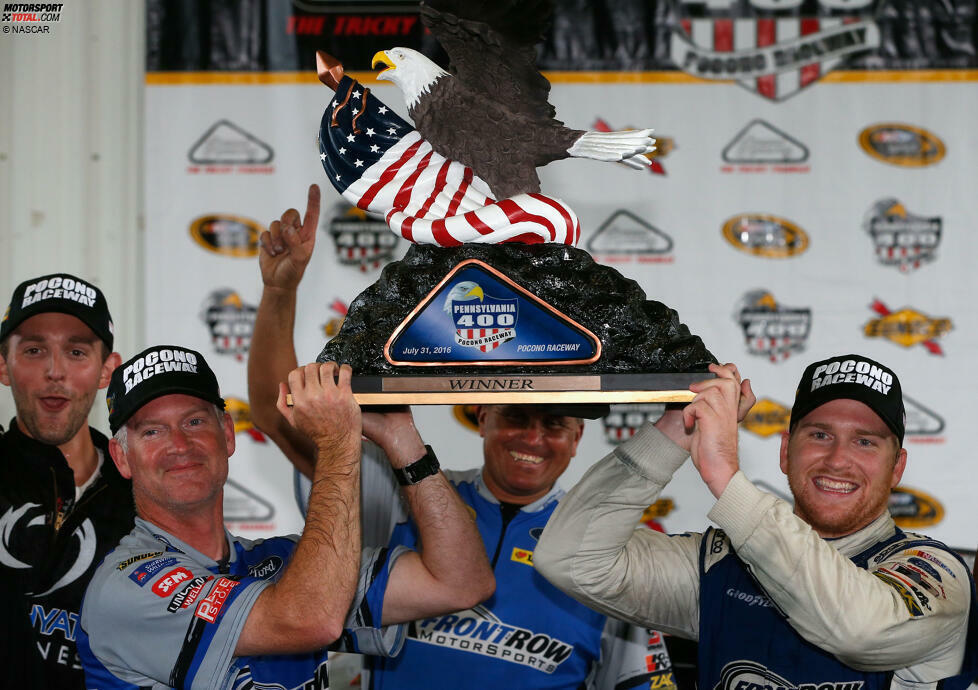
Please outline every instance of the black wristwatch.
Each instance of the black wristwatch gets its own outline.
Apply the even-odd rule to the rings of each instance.
[[[416,484],[427,477],[435,474],[439,471],[440,466],[433,450],[429,445],[425,445],[426,450],[426,454],[414,462],[403,468],[394,468],[393,471],[398,483],[402,486],[407,486]]]

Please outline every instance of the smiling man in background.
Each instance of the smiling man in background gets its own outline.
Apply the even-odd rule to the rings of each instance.
[[[51,274],[22,282],[15,290],[0,326],[0,381],[11,389],[17,414],[0,440],[0,584],[3,680],[19,688],[84,688],[84,678],[75,643],[79,608],[86,586],[99,562],[133,526],[134,511],[129,483],[119,475],[108,454],[108,438],[88,426],[88,417],[98,389],[105,388],[121,358],[113,351],[113,325],[104,296],[96,286],[69,274]]]

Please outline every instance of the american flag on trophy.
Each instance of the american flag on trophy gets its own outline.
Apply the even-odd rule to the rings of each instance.
[[[539,193],[523,194],[500,200],[493,199],[489,186],[466,166],[441,156],[422,138],[411,124],[401,118],[356,80],[344,75],[323,114],[319,140],[321,161],[331,183],[347,200],[360,208],[383,217],[394,232],[411,242],[452,247],[466,242],[487,243],[515,242],[530,243],[551,242],[576,245],[580,237],[580,225],[575,213],[560,200]]]

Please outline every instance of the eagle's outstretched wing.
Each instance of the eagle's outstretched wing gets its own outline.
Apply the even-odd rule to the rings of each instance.
[[[555,117],[555,108],[548,102],[550,85],[536,67],[536,44],[541,41],[553,14],[553,0],[426,0],[420,4],[422,21],[431,31],[450,58],[450,70],[465,88],[503,103],[510,112],[545,122]]]

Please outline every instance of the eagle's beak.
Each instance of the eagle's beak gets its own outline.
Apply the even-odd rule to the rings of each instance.
[[[484,292],[480,286],[476,285],[476,286],[469,290],[463,298],[467,298],[473,296],[477,296],[481,302],[484,298]]]
[[[378,75],[383,74],[388,70],[395,69],[395,65],[392,59],[387,54],[385,51],[377,51],[372,58],[371,68],[376,68],[378,64],[385,66],[386,69],[382,70]]]

